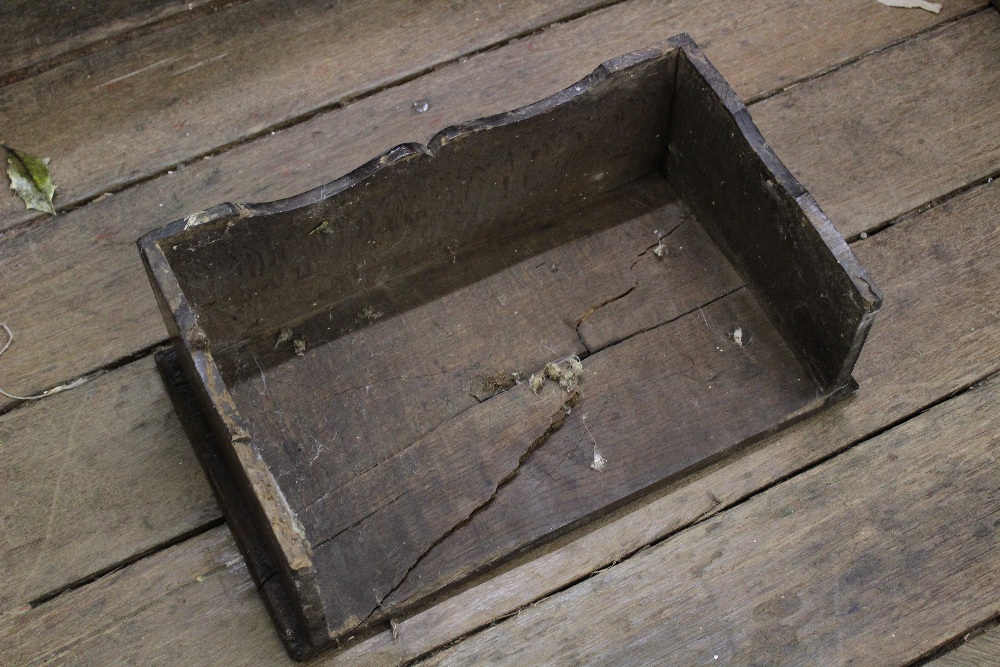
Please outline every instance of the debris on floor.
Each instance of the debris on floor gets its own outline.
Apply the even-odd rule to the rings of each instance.
[[[941,13],[942,4],[930,2],[926,0],[876,0],[881,4],[888,7],[901,8],[915,8],[922,9],[935,14]]]

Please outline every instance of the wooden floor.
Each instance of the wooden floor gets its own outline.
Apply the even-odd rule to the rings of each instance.
[[[28,212],[14,195],[0,197],[0,317],[18,336],[0,362],[0,387],[17,394],[36,393],[83,376],[86,385],[36,402],[0,401],[0,665],[233,665],[290,664],[158,379],[152,356],[167,336],[133,242],[142,232],[223,201],[266,201],[319,186],[398,142],[422,141],[447,124],[516,107],[557,91],[607,58],[688,31],[747,102],[767,141],[816,197],[881,287],[886,301],[857,368],[858,395],[535,554],[365,641],[313,661],[323,665],[469,664],[1000,665],[1000,181],[1000,12],[984,0],[944,0],[941,13],[883,7],[875,1],[516,0],[488,3],[253,0],[131,3],[58,0],[50,4],[15,1],[0,23],[0,139],[34,155],[50,157],[59,216]]]

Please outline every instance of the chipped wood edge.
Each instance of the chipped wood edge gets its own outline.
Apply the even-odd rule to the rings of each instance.
[[[253,441],[208,347],[207,336],[199,324],[193,308],[170,269],[161,244],[169,241],[152,233],[139,240],[140,253],[176,350],[180,364],[201,404],[210,427],[221,444],[222,453],[240,486],[249,491],[249,510],[254,517],[277,570],[284,580],[289,594],[298,600],[297,615],[311,642],[326,635],[326,622],[312,559],[311,549],[304,530]],[[173,223],[170,228],[185,231],[194,226],[229,217],[240,210],[226,203]],[[299,653],[304,642],[291,640],[287,645],[294,658],[306,657],[307,653]]]

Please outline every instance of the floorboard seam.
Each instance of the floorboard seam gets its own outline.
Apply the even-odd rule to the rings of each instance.
[[[979,623],[963,631],[948,641],[943,643],[915,660],[908,663],[903,667],[922,667],[955,650],[979,636],[1000,625],[1000,612]]]
[[[86,380],[70,391],[77,389],[95,380],[103,375],[143,359],[163,349],[169,344],[170,340],[161,340],[149,346],[120,357],[78,376],[52,386],[40,392],[42,394],[53,389],[81,379]],[[48,396],[37,400],[12,400],[5,405],[0,406],[0,418],[33,403],[41,403],[50,398],[52,398]],[[53,397],[64,392],[52,393]]]
[[[143,559],[205,533],[226,523],[225,517],[218,516],[206,522],[170,539],[152,546],[147,549],[115,563],[89,575],[47,592],[35,598],[28,602],[29,607],[33,609],[53,600],[65,593],[81,588],[134,564]]]
[[[970,181],[954,189],[887,220],[869,229],[854,235],[848,239],[849,243],[870,238],[887,230],[899,224],[915,218],[956,198],[978,187],[991,184],[995,180],[1000,180],[1000,168],[985,175]]]
[[[106,195],[116,195],[166,175],[196,161],[218,157],[242,146],[309,121],[314,118],[399,87],[448,66],[504,47],[514,42],[534,36],[554,27],[628,1],[624,0],[611,0],[554,20],[546,24],[426,67],[416,72],[392,80],[353,96],[349,95],[244,136],[155,171],[106,188],[100,192],[57,208],[57,214],[68,213],[93,203]],[[747,99],[744,104],[749,107],[797,86],[830,74],[872,55],[877,54],[981,12],[989,11],[993,8],[988,4],[962,13],[878,48],[863,52],[834,65],[791,82],[787,85]],[[0,231],[0,237],[15,230],[29,227],[49,219],[47,215],[39,214]]]
[[[514,42],[537,35],[555,26],[577,20],[587,15],[627,1],[623,0],[607,0],[586,9],[557,18],[545,24],[463,53],[443,61],[431,64],[413,73],[401,76],[353,95],[348,94],[337,100],[296,115],[235,140],[221,144],[209,150],[188,157],[181,161],[152,172],[103,189],[100,193],[85,197],[57,208],[57,214],[68,213],[88,205],[107,195],[115,195],[166,175],[197,161],[218,157],[244,145],[304,123],[318,116],[337,110],[379,94],[402,86],[445,67],[504,47]],[[40,214],[0,230],[0,239],[4,234],[46,221],[51,216]]]
[[[991,9],[990,2],[985,2],[978,7],[964,11],[892,42],[855,55],[828,67],[766,92],[752,96],[745,100],[745,106],[749,107],[781,94],[792,89],[834,73],[867,58],[892,49],[912,40],[917,39],[943,29],[959,21]]]
[[[777,486],[817,467],[909,421],[942,404],[957,398],[995,377],[1000,376],[1000,370],[994,369],[942,397],[923,406],[886,425],[850,442],[830,453],[778,478],[746,495],[727,502],[722,500],[708,512],[654,540],[548,593],[518,607],[495,620],[467,632],[445,644],[419,655],[404,663],[401,667],[408,667],[427,659],[481,632],[501,620],[515,615],[528,608],[533,607],[564,592],[612,567],[616,567],[645,551],[655,547],[723,513],[746,503]],[[950,641],[961,643],[961,638],[968,634],[968,629],[958,638]]]

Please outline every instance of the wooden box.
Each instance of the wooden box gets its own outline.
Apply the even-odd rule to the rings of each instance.
[[[427,144],[400,145],[327,185],[290,199],[264,204],[222,204],[143,236],[139,245],[176,350],[159,356],[179,410],[290,653],[298,658],[372,633],[558,535],[585,528],[590,520],[855,390],[851,372],[882,298],[861,265],[810,196],[767,147],[740,100],[689,38],[682,36],[605,63],[578,84],[525,108],[444,129]]]

